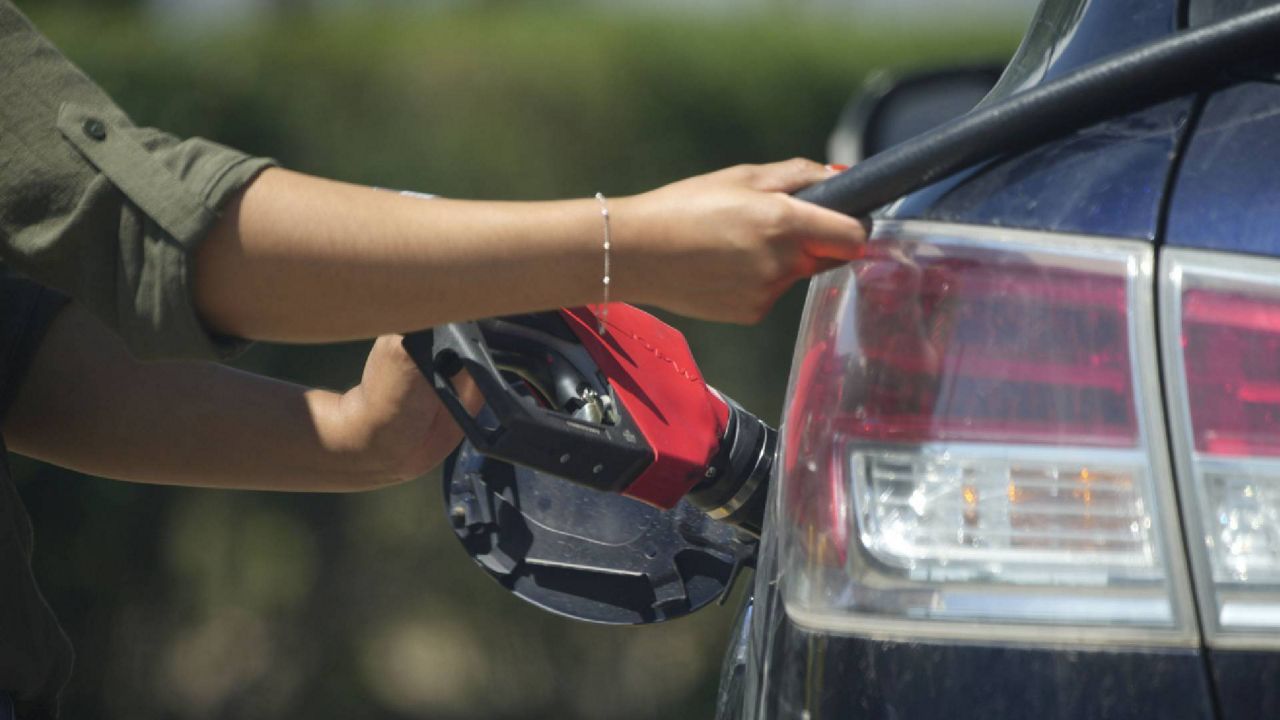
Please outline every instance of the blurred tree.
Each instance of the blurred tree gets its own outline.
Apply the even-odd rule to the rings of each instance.
[[[105,9],[120,10],[134,9],[143,6],[148,0],[14,0],[14,4],[27,13],[34,13],[52,10],[73,10],[80,9],[101,10]]]
[[[307,14],[314,12],[317,8],[317,4],[315,0],[262,0],[263,3],[267,5],[277,13],[287,16],[295,16]]]

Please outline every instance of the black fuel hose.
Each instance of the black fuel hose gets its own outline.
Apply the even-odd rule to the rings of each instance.
[[[900,197],[965,168],[996,157],[1019,153],[1084,127],[1176,97],[1229,83],[1232,68],[1280,59],[1280,5],[1273,5],[1198,29],[1184,31],[1104,59],[1069,74],[975,110],[910,141],[866,159],[841,174],[798,192],[798,198],[860,218]]]

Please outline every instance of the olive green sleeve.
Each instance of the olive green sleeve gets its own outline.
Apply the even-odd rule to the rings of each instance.
[[[223,358],[237,350],[240,341],[211,335],[197,314],[192,289],[193,251],[215,222],[226,201],[272,163],[199,138],[181,140],[153,129],[136,127],[97,86],[57,51],[8,0],[0,0],[0,123],[0,253],[7,264],[39,282],[70,295],[123,337],[135,355],[144,358],[176,357]]]

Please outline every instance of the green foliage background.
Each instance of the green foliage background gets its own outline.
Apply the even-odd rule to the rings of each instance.
[[[159,28],[119,2],[87,6],[54,2],[25,6],[45,32],[141,122],[184,135],[200,135],[277,159],[291,168],[357,182],[465,197],[524,199],[630,193],[730,164],[806,156],[822,159],[827,134],[840,108],[872,68],[922,66],[1008,56],[1021,28],[895,30],[786,12],[655,14],[601,11],[569,4],[484,3],[438,11],[379,8],[362,12],[282,13],[247,28],[209,33]],[[16,468],[38,529],[38,575],[79,649],[76,674],[66,695],[66,716],[74,718],[364,718],[709,717],[733,604],[658,628],[601,628],[554,618],[504,594],[463,556],[444,523],[437,475],[380,492],[342,497],[182,490],[112,483],[26,462]],[[759,327],[736,328],[680,320],[711,382],[768,419],[779,415],[802,291],[796,288]],[[364,345],[304,348],[258,345],[237,362],[248,369],[342,389],[357,381]]]

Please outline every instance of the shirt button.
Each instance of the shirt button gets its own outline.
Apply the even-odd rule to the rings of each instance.
[[[107,133],[106,125],[100,120],[94,118],[90,118],[85,121],[82,128],[86,136],[94,140],[99,141],[105,140]]]

